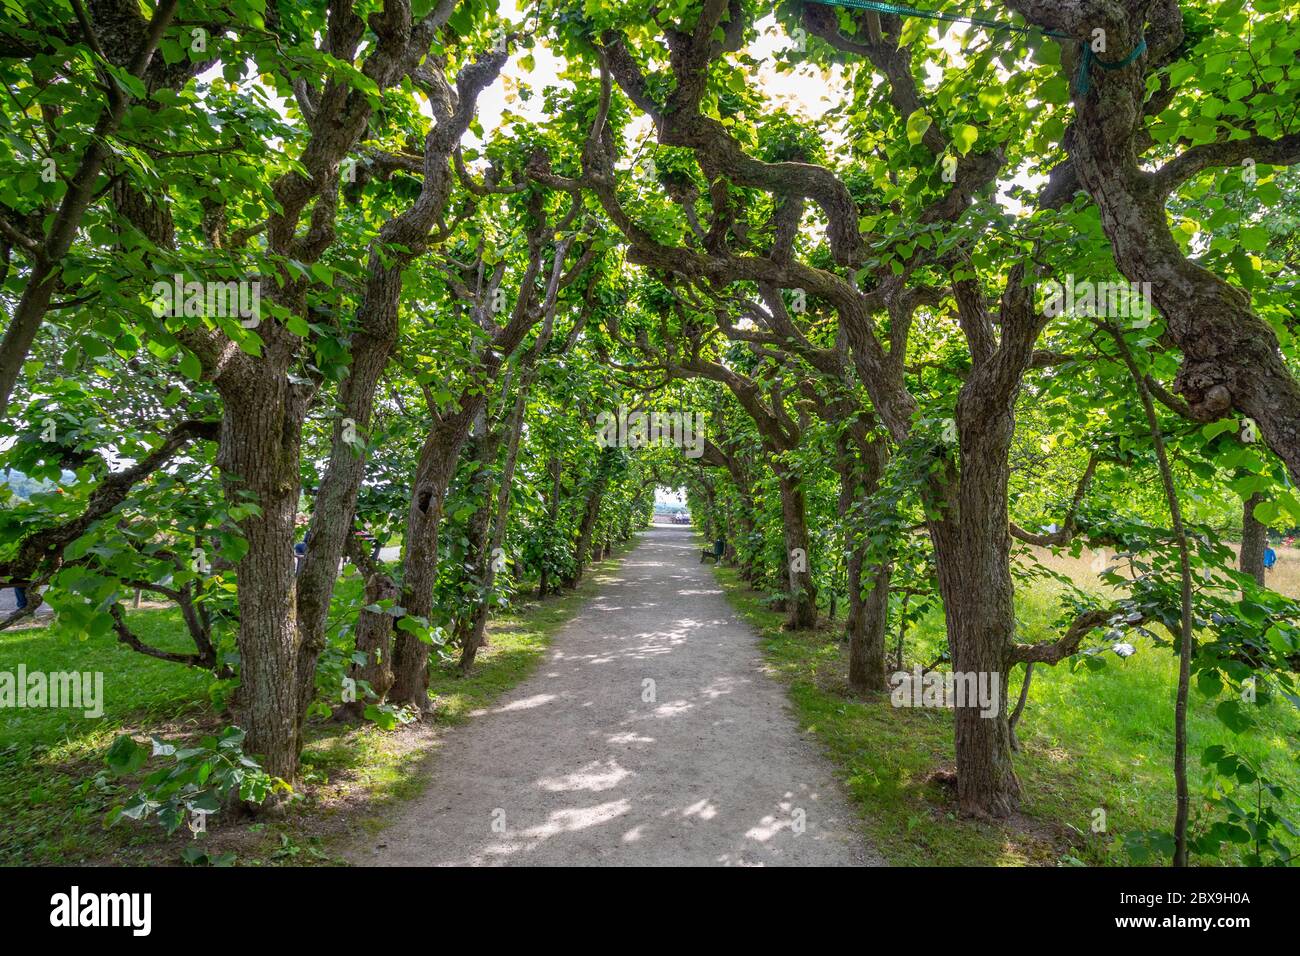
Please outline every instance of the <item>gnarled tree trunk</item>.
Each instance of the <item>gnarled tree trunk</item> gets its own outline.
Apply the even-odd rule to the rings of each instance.
[[[1242,572],[1251,575],[1260,586],[1265,585],[1266,573],[1264,562],[1264,552],[1267,545],[1266,527],[1254,517],[1254,508],[1264,500],[1260,493],[1255,493],[1245,501],[1243,509],[1243,530],[1239,560],[1239,567]]]
[[[842,431],[838,438],[835,466],[840,476],[839,512],[849,525],[846,532],[847,560],[846,573],[849,607],[844,629],[850,645],[849,672],[849,689],[858,694],[885,689],[885,645],[888,620],[891,569],[888,562],[868,562],[869,541],[849,517],[855,501],[874,492],[883,473],[886,455],[884,442],[869,440],[864,429],[857,425]],[[864,596],[864,577],[868,588]]]
[[[389,600],[395,605],[400,601],[400,589],[392,578],[372,560],[363,543],[354,537],[348,551],[351,558],[365,577],[364,606],[359,614],[356,627],[355,648],[366,656],[365,664],[349,664],[347,676],[358,683],[366,682],[378,701],[385,700],[393,681],[392,658],[393,614],[371,611],[365,608]],[[367,700],[358,685],[356,700],[344,704],[343,711],[353,716],[361,716],[364,712]]]
[[[786,626],[790,629],[805,629],[815,627],[817,620],[817,594],[810,568],[809,543],[804,496],[798,478],[789,466],[774,457],[774,468],[777,473],[780,491],[789,588],[791,598]]]
[[[950,482],[942,516],[930,523],[954,674],[973,677],[995,690],[995,714],[983,715],[978,701],[964,700],[954,710],[958,802],[962,814],[979,817],[1006,817],[1018,807],[1020,787],[1014,770],[1007,703],[1007,655],[1016,631],[1013,585],[1010,570],[1010,537],[1007,505],[1008,455],[1014,424],[1011,403],[976,395],[964,389],[958,404],[961,474],[955,489]]]
[[[237,564],[240,616],[237,640],[240,657],[240,704],[243,709],[248,753],[261,755],[266,772],[292,782],[295,777],[301,744],[297,715],[299,634],[297,630],[294,553],[299,486],[299,444],[305,407],[269,349],[261,364],[245,363],[236,381],[224,380],[225,405],[218,461],[231,507],[254,503],[260,510],[238,522],[248,548]]]
[[[458,413],[435,425],[426,438],[417,467],[407,522],[402,599],[402,604],[408,615],[431,620],[438,563],[438,534],[446,492],[453,476],[461,449],[468,437],[469,423],[478,412],[482,394],[475,398],[468,398]],[[428,692],[428,664],[431,645],[405,630],[398,629],[394,643],[393,662],[394,680],[390,695],[390,701],[428,712],[431,708]]]

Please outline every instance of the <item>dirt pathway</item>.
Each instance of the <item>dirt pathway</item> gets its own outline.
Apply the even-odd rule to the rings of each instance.
[[[360,865],[753,865],[857,865],[879,863],[827,763],[798,731],[779,683],[762,671],[756,635],[731,610],[709,569],[698,564],[699,548],[688,527],[657,526],[648,531],[582,611],[559,632],[538,671],[464,726],[451,731],[428,767],[433,778],[423,796],[401,807],[391,826],[357,844],[348,855]]]

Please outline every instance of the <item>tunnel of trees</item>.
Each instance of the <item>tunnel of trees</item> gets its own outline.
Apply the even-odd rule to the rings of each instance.
[[[1020,808],[1016,726],[1036,719],[1009,691],[1043,668],[1094,668],[1134,645],[1179,660],[1159,752],[1178,785],[1167,832],[1152,835],[1180,865],[1251,828],[1260,861],[1286,861],[1295,847],[1296,796],[1229,747],[1203,748],[1185,732],[1188,701],[1208,697],[1234,734],[1267,733],[1257,705],[1299,706],[1300,589],[1276,585],[1260,560],[1300,523],[1300,238],[1300,6],[1293,0],[1027,0],[918,9],[850,0],[584,0],[305,0],[59,0],[6,5],[0,17],[0,71],[6,88],[0,156],[0,468],[0,582],[29,596],[0,626],[25,625],[51,607],[67,636],[112,635],[136,652],[210,672],[245,752],[271,777],[293,786],[310,721],[416,719],[430,707],[430,668],[473,669],[494,609],[578,586],[586,569],[649,523],[657,487],[684,488],[696,530],[797,629],[847,647],[846,696],[889,695],[896,670],[997,674],[997,717],[959,704],[952,718],[955,801],[967,817],[1003,819]],[[603,441],[598,416],[625,410],[698,416],[698,448]],[[161,650],[132,629],[138,594],[178,607],[192,649]],[[1270,796],[1248,812],[1225,796],[1189,831],[1189,805],[1206,788],[1259,784]],[[832,105],[809,117],[776,93],[782,78],[821,76]],[[1018,597],[1044,577],[1057,581],[1055,605],[1028,627]],[[1100,588],[1082,587],[1048,558],[1097,556]],[[920,642],[914,628],[925,617],[940,622],[941,640]]]

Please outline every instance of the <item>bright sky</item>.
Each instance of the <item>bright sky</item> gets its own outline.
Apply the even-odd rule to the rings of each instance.
[[[520,81],[526,82],[538,95],[547,86],[556,85],[562,62],[540,42],[533,48],[534,70],[526,71],[519,66],[519,56],[513,56],[503,71],[505,82],[495,84],[480,96],[479,115],[485,131],[492,131],[500,125],[502,113],[507,107],[516,114],[535,120],[543,119],[540,94],[527,103],[512,95]],[[843,84],[841,67],[826,71],[807,66],[790,73],[778,73],[774,70],[760,73],[759,83],[767,94],[793,112],[812,118],[822,115],[837,99]],[[758,59],[769,57],[774,51],[791,46],[792,42],[771,16],[759,22],[760,38],[748,51]],[[513,19],[519,18],[514,0],[502,0],[500,13]],[[649,123],[642,118],[641,128],[637,132],[649,131]]]
[[[656,489],[656,504],[685,504],[684,494],[677,492],[672,492],[668,489],[660,487]]]
[[[520,54],[512,55],[503,72],[503,79],[480,94],[479,117],[484,130],[489,135],[501,125],[502,114],[507,108],[517,115],[536,121],[544,119],[541,93],[548,86],[557,86],[562,63],[542,41],[533,47],[534,69],[526,72],[519,64]],[[791,112],[812,119],[821,117],[847,94],[843,68],[837,65],[826,71],[808,64],[788,72],[778,72],[774,69],[760,70],[754,78],[765,94]],[[759,37],[747,50],[756,60],[770,62],[774,52],[791,47],[794,42],[777,23],[772,15],[757,22]],[[931,30],[930,38],[960,60],[962,48],[975,28],[954,23],[940,40]],[[638,116],[629,129],[631,140],[636,143],[651,134],[652,126],[647,116]],[[516,0],[501,0],[500,14],[514,21],[519,19]],[[1016,200],[1007,195],[1004,187],[997,200],[1012,213],[1020,213],[1024,207]],[[1025,176],[1022,171],[1013,178],[1014,184],[1037,190],[1042,178]],[[526,103],[515,93],[521,81],[531,87],[535,95]],[[1005,76],[1006,72],[996,61],[993,68]],[[476,145],[473,135],[469,133],[466,145]],[[938,81],[937,73],[929,77],[931,84]]]

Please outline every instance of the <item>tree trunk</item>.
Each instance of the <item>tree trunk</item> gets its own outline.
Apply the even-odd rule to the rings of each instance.
[[[503,480],[498,500],[498,507],[491,542],[491,549],[494,559],[489,563],[485,585],[488,594],[493,593],[497,571],[495,553],[503,546],[510,509],[510,490],[518,441],[518,432],[516,430],[511,449],[507,453],[507,466],[503,473]],[[491,604],[485,600],[478,605],[472,624],[471,640],[462,656],[461,669],[467,672],[472,667],[477,650],[487,644],[486,627],[491,610]]]
[[[1079,180],[1096,204],[1119,271],[1133,283],[1149,282],[1152,301],[1164,318],[1168,336],[1183,354],[1175,384],[1197,421],[1221,419],[1234,408],[1255,421],[1265,442],[1284,461],[1293,481],[1300,481],[1300,384],[1285,364],[1274,329],[1253,311],[1249,295],[1187,257],[1174,239],[1166,209],[1168,194],[1179,180],[1149,173],[1135,151],[1134,116],[1140,119],[1147,96],[1143,69],[1130,69],[1107,75],[1091,95],[1075,97],[1076,121],[1066,142]],[[1142,15],[1125,30],[1109,31],[1108,41],[1120,48],[1133,49],[1142,35]],[[1062,69],[1072,69],[1073,58],[1066,55]]]
[[[1239,567],[1242,572],[1251,576],[1261,586],[1265,585],[1266,573],[1264,562],[1264,552],[1267,545],[1266,527],[1254,517],[1253,509],[1264,500],[1262,494],[1257,492],[1245,501],[1243,511],[1243,530],[1239,560]]]
[[[468,437],[469,427],[483,400],[480,392],[477,396],[464,396],[460,411],[435,425],[426,438],[416,471],[406,529],[402,603],[408,615],[431,621],[438,562],[438,535],[444,500],[462,448]],[[432,708],[428,695],[428,664],[431,645],[405,630],[398,629],[394,642],[393,661],[394,680],[389,699],[395,703],[411,706],[425,714]]]
[[[954,673],[985,680],[996,686],[995,716],[982,716],[979,704],[968,699],[954,710],[958,800],[961,814],[978,817],[1007,817],[1017,808],[1020,788],[1013,767],[1007,703],[1006,656],[1016,630],[1010,560],[1009,518],[1007,509],[1008,451],[1015,420],[1009,405],[997,409],[992,402],[970,400],[964,392],[958,403],[961,464],[956,496],[950,483],[943,515],[930,523]]]
[[[299,640],[296,612],[294,542],[299,489],[299,444],[305,407],[270,354],[259,364],[245,363],[243,375],[222,390],[225,403],[218,462],[223,478],[226,498],[232,507],[255,503],[260,510],[238,522],[248,548],[237,565],[239,617],[240,700],[243,707],[248,753],[260,755],[266,772],[292,782],[296,774],[300,749],[297,684]]]
[[[496,489],[495,508],[490,500],[492,496],[492,481],[487,481],[483,490],[483,503],[471,521],[471,542],[482,542],[474,564],[481,596],[470,615],[457,629],[461,648],[460,669],[466,675],[472,668],[478,648],[484,643],[487,622],[493,602],[497,560],[496,551],[503,546],[509,510],[510,495],[526,403],[527,381],[522,379],[510,416],[502,428],[497,429],[476,448],[482,463],[479,475],[490,475],[502,442],[507,441],[506,459]]]
[[[870,542],[849,516],[856,500],[874,493],[884,470],[886,452],[882,441],[871,441],[861,427],[842,431],[837,442],[836,468],[840,477],[839,512],[846,522],[847,580],[849,607],[845,628],[850,647],[849,690],[856,694],[886,690],[885,645],[888,620],[891,569],[888,563],[878,564],[867,562]],[[864,576],[870,581],[870,591],[863,597]]]
[[[355,648],[366,655],[366,662],[359,665],[355,663],[349,665],[348,677],[355,681],[368,683],[378,701],[383,701],[391,688],[393,679],[392,654],[393,617],[390,613],[373,612],[363,608],[357,618]],[[366,571],[365,596],[366,606],[385,601],[400,602],[400,591],[393,579],[371,564]],[[359,687],[357,699],[343,706],[346,712],[359,717],[364,713],[367,701]]]
[[[551,459],[548,466],[552,481],[552,486],[548,508],[548,515],[552,529],[558,526],[561,497],[562,493],[562,464],[559,454],[554,454]],[[550,579],[550,570],[544,559],[539,575],[538,597],[543,598],[554,589]]]
[[[1010,574],[1003,575],[998,561],[988,554],[968,553],[949,556],[939,561],[939,576],[952,655],[952,669],[957,674],[997,679],[996,716],[983,717],[977,703],[954,708],[956,762],[959,808],[964,815],[980,817],[1006,817],[1018,806],[1019,784],[1013,768],[1005,676],[1005,647],[1014,628]]]
[[[759,574],[753,554],[747,549],[743,552],[733,545],[733,553],[738,561],[738,571],[743,580],[752,582]],[[751,508],[747,507],[743,498],[741,505],[736,512],[736,522],[739,527],[740,535],[747,540],[752,540],[754,528]],[[728,528],[728,542],[733,540],[734,531]]]
[[[1033,662],[1026,662],[1022,683],[1017,703],[1009,718],[1009,729],[1011,736],[1012,751],[1019,752],[1021,748],[1016,732],[1020,720],[1026,705],[1032,679],[1033,669]]]
[[[817,621],[817,595],[810,568],[809,545],[804,497],[798,480],[787,465],[774,458],[780,488],[790,601],[787,628],[793,630],[814,628]]]
[[[602,472],[595,480],[588,493],[579,529],[579,533],[574,549],[574,569],[564,582],[566,587],[575,588],[581,581],[590,550],[595,527],[598,517],[607,479]]]
[[[851,692],[858,694],[885,689],[885,642],[888,618],[889,592],[891,570],[888,564],[876,567],[870,590],[864,599],[861,595],[862,561],[861,553],[850,555],[849,564],[850,610],[846,630],[850,642],[849,685]],[[858,571],[854,573],[853,566],[856,562]]]
[[[316,665],[326,645],[326,621],[337,578],[339,563],[352,536],[356,505],[367,456],[348,439],[355,430],[355,442],[365,444],[372,415],[375,392],[398,333],[397,314],[402,285],[401,271],[409,257],[400,255],[386,267],[378,254],[372,252],[365,296],[358,309],[359,327],[352,337],[352,361],[338,395],[341,415],[335,423],[330,458],[314,500],[307,547],[297,574],[298,591],[297,600],[300,647],[298,670],[298,720],[301,728],[314,695]],[[367,620],[377,616],[364,611],[358,622],[358,642],[363,625],[371,629],[382,627],[380,622]],[[392,618],[382,614],[382,625],[391,630]]]

